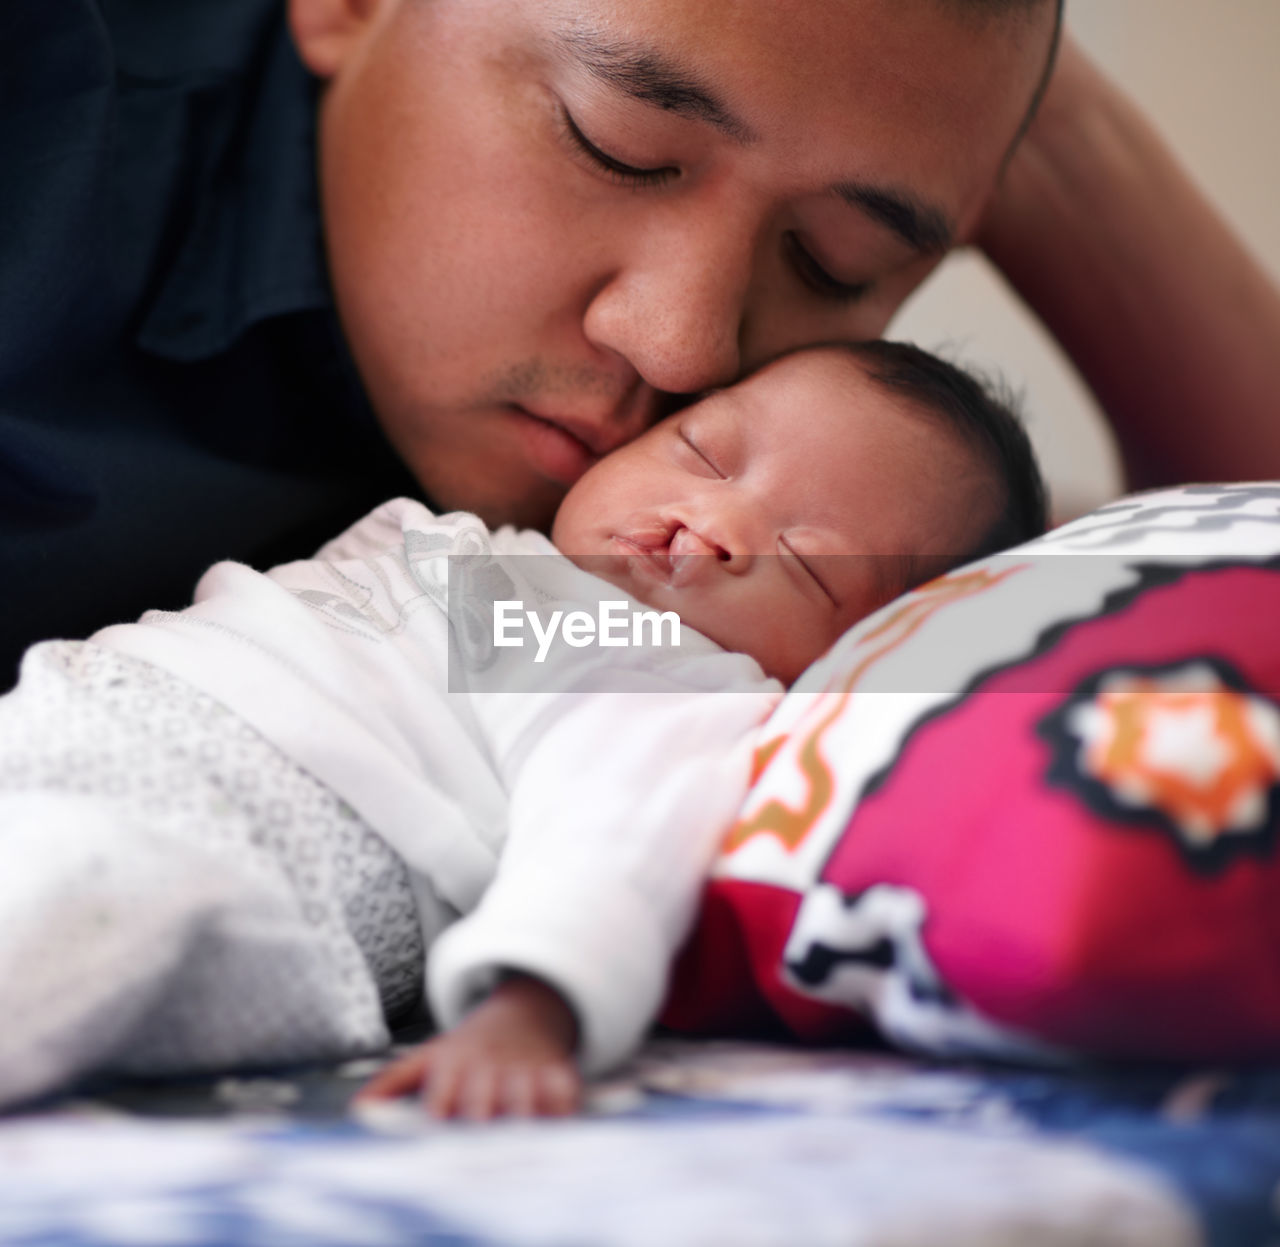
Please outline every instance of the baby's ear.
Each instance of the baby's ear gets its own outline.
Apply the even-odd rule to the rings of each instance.
[[[383,7],[398,0],[288,0],[288,20],[293,39],[301,60],[313,74],[324,79],[332,78],[341,68],[372,25],[374,18]]]

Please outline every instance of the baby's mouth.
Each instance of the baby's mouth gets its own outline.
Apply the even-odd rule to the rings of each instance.
[[[651,527],[616,536],[614,540],[628,557],[632,567],[643,575],[668,587],[679,588],[693,582],[711,549],[702,538],[678,521],[664,521]]]

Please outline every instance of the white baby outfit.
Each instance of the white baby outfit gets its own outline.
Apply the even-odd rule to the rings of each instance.
[[[427,947],[427,1000],[438,1023],[451,1026],[505,968],[535,973],[556,986],[578,1013],[584,1070],[606,1070],[633,1050],[660,1004],[670,960],[690,926],[704,870],[747,787],[754,733],[782,692],[753,662],[683,628],[680,646],[551,647],[545,657],[492,645],[492,602],[515,599],[542,614],[626,596],[569,563],[539,534],[506,529],[491,534],[473,515],[434,516],[421,504],[399,499],[380,508],[310,559],[264,573],[220,563],[201,579],[192,608],[106,629],[87,643],[50,642],[27,653],[19,687],[0,704],[0,1101],[22,1101],[92,1071],[150,1072],[336,1057],[378,1049],[388,1041],[385,1019],[416,1000]]]

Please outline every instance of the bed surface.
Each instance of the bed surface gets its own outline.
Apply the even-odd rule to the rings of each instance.
[[[0,1241],[12,1244],[438,1244],[450,1247],[693,1244],[1000,1247],[1004,1244],[1097,1247],[1271,1247],[1280,1241],[1280,1071],[1128,1069],[1071,1074],[916,1061],[896,1054],[657,1039],[621,1077],[595,1090],[587,1117],[570,1121],[479,1126],[430,1124],[402,1104],[360,1121],[347,1116],[345,1102],[376,1062],[271,1075],[111,1087],[0,1123]]]

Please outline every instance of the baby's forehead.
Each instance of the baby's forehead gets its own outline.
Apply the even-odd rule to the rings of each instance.
[[[746,384],[757,378],[772,376],[781,383],[799,383],[820,378],[845,378],[857,384],[870,383],[874,380],[868,368],[869,360],[854,343],[825,343],[796,348],[767,361],[741,379],[738,384]]]
[[[867,371],[866,364],[851,351],[836,347],[804,347],[767,361],[729,385],[703,391],[685,408],[713,407],[738,420],[759,422],[774,417],[789,417],[797,413],[796,402],[841,411],[853,411],[870,388],[882,388]]]
[[[803,348],[774,359],[719,394],[733,397],[734,418],[756,427],[768,427],[785,436],[819,427],[835,448],[858,436],[868,423],[888,419],[916,425],[922,417],[932,421],[941,419],[938,410],[877,373],[873,359],[859,354],[856,348],[842,344]]]
[[[986,462],[982,441],[954,411],[955,401],[946,389],[956,376],[972,387],[976,384],[949,363],[911,347],[905,348],[939,375],[926,375],[918,362],[908,364],[891,354],[883,358],[876,348],[892,351],[899,343],[873,342],[865,344],[837,343],[801,348],[767,363],[737,384],[748,387],[755,379],[758,399],[749,412],[767,420],[773,416],[784,422],[802,415],[808,420],[821,422],[834,441],[841,441],[843,432],[855,437],[869,421],[887,422],[888,427],[925,433],[937,459],[972,462],[975,467]]]
[[[841,487],[840,467],[870,456],[897,473],[908,466],[923,485],[933,477],[984,474],[988,463],[980,441],[952,413],[945,400],[917,375],[922,365],[948,378],[954,367],[904,344],[835,342],[796,349],[771,360],[729,387],[705,393],[693,406],[696,418],[691,427],[704,429],[720,441],[741,448],[743,455],[777,461],[782,467],[804,474],[795,484],[811,494],[838,494]],[[817,489],[819,478],[827,484],[825,492]]]

